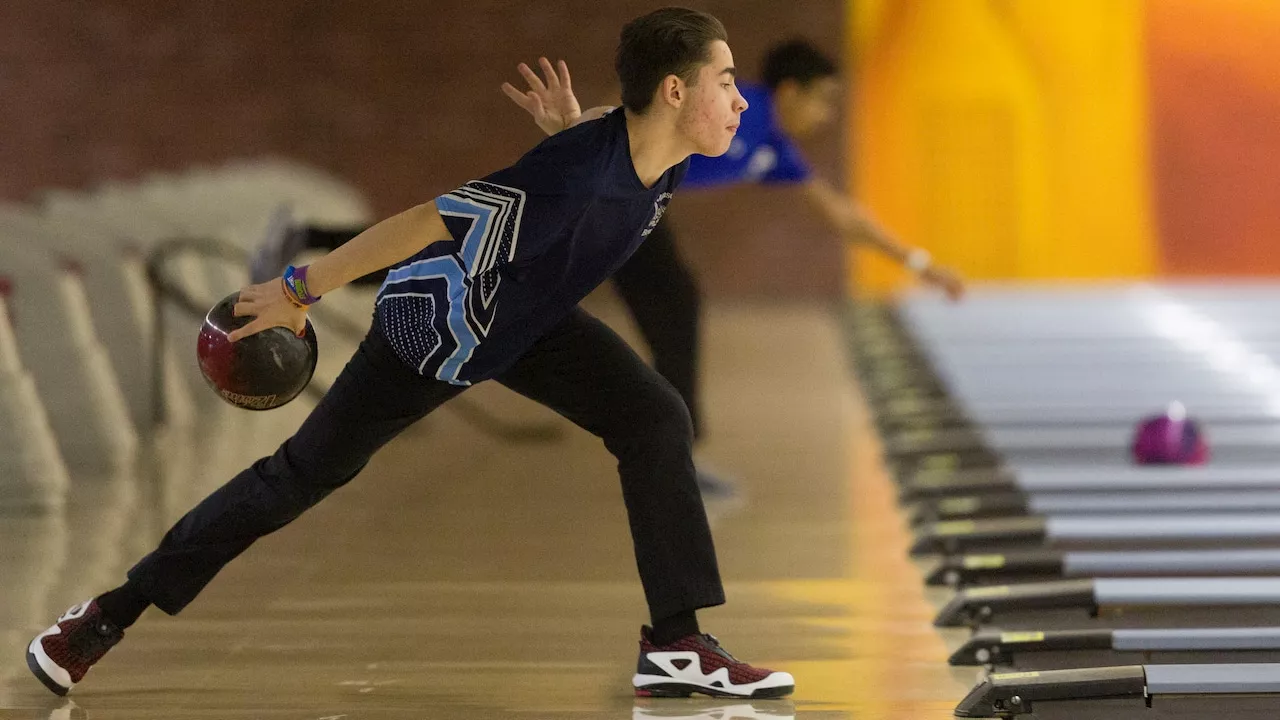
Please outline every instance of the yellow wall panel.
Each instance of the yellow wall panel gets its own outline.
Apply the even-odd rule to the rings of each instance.
[[[1044,266],[1037,276],[1080,278],[1149,276],[1155,268],[1156,252],[1153,223],[1143,8],[1144,0],[1075,0],[1071,3],[1002,1],[1020,35],[1026,39],[1025,47],[1038,77],[1048,117],[1046,145],[1049,156],[1052,221]]]
[[[849,38],[863,44],[847,54],[857,60],[858,92],[852,97],[851,172],[860,200],[903,240],[929,248],[937,258],[975,279],[1004,279],[1142,276],[1151,273],[1153,261],[1141,31],[1141,0],[1080,0],[1069,3],[1016,2],[1007,0],[881,1],[871,9],[858,1],[851,5]],[[853,270],[858,286],[877,293],[896,287],[904,280],[899,268],[863,252]]]

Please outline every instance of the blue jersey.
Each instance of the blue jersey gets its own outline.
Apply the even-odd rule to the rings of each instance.
[[[738,83],[739,90],[750,106],[741,116],[741,123],[727,153],[717,157],[693,155],[688,172],[682,184],[682,188],[713,187],[745,183],[796,183],[808,180],[812,172],[799,150],[778,125],[769,90],[761,86],[745,83]]]
[[[380,327],[400,358],[422,375],[465,386],[491,377],[509,367],[536,341],[623,264],[658,223],[689,162],[670,168],[651,189],[643,186],[631,161],[625,114],[621,109],[551,136],[511,166],[436,198],[435,204],[452,238],[435,242],[391,269],[378,294],[376,312]]]

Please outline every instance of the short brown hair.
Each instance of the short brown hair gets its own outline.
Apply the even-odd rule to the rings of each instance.
[[[679,7],[669,7],[657,10],[635,19],[623,27],[614,65],[620,82],[623,106],[634,112],[642,113],[648,108],[659,85],[668,75],[675,75],[691,85],[696,81],[696,70],[710,60],[709,46],[716,40],[727,42],[727,33],[722,23],[711,14]]]

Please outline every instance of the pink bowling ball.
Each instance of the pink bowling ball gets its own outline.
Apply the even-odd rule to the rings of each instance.
[[[1175,403],[1164,413],[1144,418],[1137,426],[1132,443],[1132,452],[1135,463],[1143,465],[1198,465],[1207,462],[1210,452],[1199,424],[1188,417],[1184,408],[1179,403]]]

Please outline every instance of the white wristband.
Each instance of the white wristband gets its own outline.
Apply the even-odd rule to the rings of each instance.
[[[931,255],[926,249],[918,248],[909,252],[904,262],[906,267],[916,273],[922,273],[930,267],[932,259]]]

